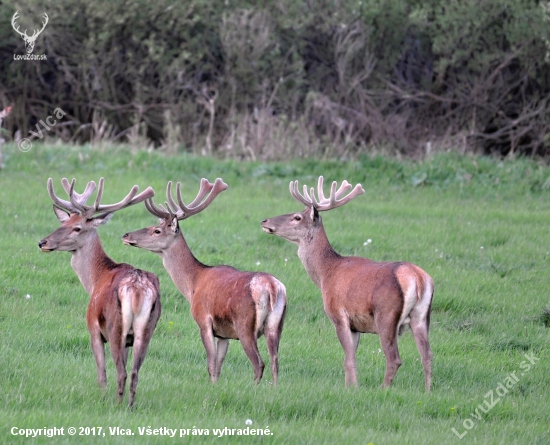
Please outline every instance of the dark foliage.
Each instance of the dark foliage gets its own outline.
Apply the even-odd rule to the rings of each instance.
[[[238,158],[267,159],[313,156],[349,156],[381,148],[414,157],[439,147],[498,154],[550,155],[550,66],[547,55],[550,36],[549,4],[536,0],[470,0],[449,3],[443,0],[266,1],[259,4],[242,0],[219,2],[199,0],[185,2],[128,0],[82,2],[75,0],[37,2],[25,0],[16,5],[0,3],[0,106],[15,105],[5,124],[13,137],[18,129],[23,138],[59,107],[68,114],[45,134],[71,141],[129,140],[140,144],[148,141],[167,151],[187,150]],[[35,43],[34,54],[45,54],[48,60],[36,61],[14,60],[14,56],[26,53],[24,43],[9,24],[17,8],[22,29],[36,29],[45,11],[50,21]]]

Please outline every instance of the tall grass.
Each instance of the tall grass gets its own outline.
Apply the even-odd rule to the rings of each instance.
[[[0,177],[0,443],[28,443],[29,439],[11,434],[11,428],[65,427],[65,436],[33,439],[33,443],[98,443],[97,436],[67,436],[67,427],[102,427],[110,443],[375,443],[548,443],[549,381],[547,376],[549,331],[543,317],[548,303],[550,236],[547,226],[550,214],[549,187],[550,169],[527,160],[504,161],[442,154],[420,164],[368,157],[354,163],[304,161],[272,164],[241,163],[188,156],[169,157],[117,147],[101,150],[89,147],[37,146],[25,154],[8,144]],[[289,304],[280,350],[279,386],[274,388],[267,370],[260,385],[254,386],[252,368],[240,345],[232,341],[219,383],[209,384],[204,350],[186,301],[176,289],[156,255],[121,245],[122,233],[156,223],[142,205],[125,209],[99,230],[106,252],[113,258],[159,274],[164,309],[141,372],[134,412],[115,402],[115,368],[108,358],[108,388],[103,395],[97,386],[95,366],[84,319],[88,298],[71,268],[68,253],[41,254],[36,242],[58,226],[45,185],[50,175],[58,185],[62,176],[77,177],[77,185],[105,176],[105,202],[120,199],[133,184],[152,185],[162,201],[167,180],[181,181],[183,198],[195,195],[201,177],[222,177],[230,186],[206,211],[182,223],[182,230],[196,257],[208,264],[227,263],[242,269],[269,271],[286,284]],[[264,218],[302,208],[287,192],[290,179],[312,184],[320,173],[328,180],[362,182],[367,192],[344,207],[323,214],[326,231],[335,249],[344,254],[362,255],[377,260],[408,260],[430,272],[436,284],[430,338],[434,353],[433,392],[425,394],[420,359],[410,332],[398,340],[403,363],[390,390],[379,389],[386,364],[376,336],[364,335],[358,350],[358,390],[344,388],[343,353],[331,324],[324,313],[320,292],[309,280],[291,243],[263,234],[258,223]],[[270,437],[139,436],[139,427],[184,429],[246,428],[245,419],[253,419],[253,428],[269,428]],[[519,379],[480,420],[471,416],[488,395],[514,371]],[[130,429],[134,437],[112,436],[108,427]],[[527,355],[538,359],[527,372],[522,365]],[[265,341],[260,339],[260,352],[267,361]],[[452,430],[466,434],[461,441]]]

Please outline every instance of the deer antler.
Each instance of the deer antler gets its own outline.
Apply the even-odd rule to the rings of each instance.
[[[70,182],[64,177],[61,182],[66,193],[68,194],[70,201],[64,200],[56,196],[53,187],[53,180],[49,177],[47,185],[50,196],[56,206],[72,213],[80,213],[88,218],[92,218],[94,214],[101,212],[110,213],[146,200],[154,197],[154,190],[149,187],[136,196],[139,188],[136,184],[124,199],[117,203],[108,205],[100,205],[103,193],[104,179],[102,176],[99,182],[99,189],[93,206],[86,205],[86,202],[90,197],[97,187],[94,181],[89,181],[83,193],[79,194],[74,191],[76,180],[74,179]]]
[[[16,11],[13,17],[11,22],[12,26],[16,32],[20,34],[25,40],[26,41],[35,41],[38,36],[44,29],[48,23],[49,19],[48,15],[45,12],[43,17],[45,20],[42,27],[38,32],[38,30],[34,30],[32,36],[28,36],[26,32],[27,31],[26,29],[24,33],[19,31],[19,26],[16,27],[16,21],[19,17],[18,15],[18,11]]]
[[[18,16],[18,12],[17,10],[12,18],[12,19],[11,23],[14,30],[23,37],[24,36],[26,36],[26,31],[25,29],[25,33],[20,32],[19,30],[19,26],[16,27],[16,20],[20,17]]]
[[[38,30],[34,30],[33,33],[34,34],[30,37],[27,36],[29,40],[33,41],[37,39],[38,35],[44,30],[49,20],[48,14],[44,13],[44,18],[45,20],[42,27],[38,32]],[[25,34],[26,36],[26,31]]]
[[[162,219],[171,219],[175,216],[179,221],[187,218],[200,212],[208,207],[218,194],[227,189],[227,185],[221,178],[217,178],[213,184],[206,179],[202,177],[199,192],[195,198],[189,205],[185,205],[181,197],[181,185],[178,181],[176,185],[176,194],[177,204],[172,195],[172,180],[167,183],[167,202],[165,202],[165,207],[161,205],[155,205],[152,199],[145,200],[145,206],[150,213]]]
[[[70,202],[62,199],[58,197],[55,193],[53,186],[53,181],[50,177],[47,182],[47,186],[48,192],[55,206],[63,210],[73,213],[79,213],[78,209]],[[64,181],[67,181],[66,178],[63,178],[62,183],[65,189],[65,185]],[[94,189],[96,184],[92,181]],[[91,183],[88,183],[89,187]]]
[[[290,181],[290,193],[296,200],[308,207],[313,207],[318,211],[327,211],[342,206],[357,196],[365,192],[361,185],[362,184],[357,184],[349,194],[344,197],[345,194],[353,187],[345,179],[336,191],[337,183],[335,180],[332,184],[329,198],[325,198],[323,190],[323,176],[320,176],[318,180],[318,192],[319,202],[316,198],[313,186],[308,194],[307,185],[303,185],[303,195],[299,192],[298,181]]]

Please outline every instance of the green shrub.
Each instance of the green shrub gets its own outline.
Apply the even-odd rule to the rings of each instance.
[[[216,2],[201,0],[186,2],[126,0],[82,2],[75,0],[45,1],[24,0],[17,5],[0,4],[0,103],[16,105],[6,124],[12,136],[18,129],[23,138],[58,107],[68,112],[63,121],[45,134],[69,141],[127,140],[136,145],[152,144],[169,152],[184,150],[230,157],[267,160],[296,157],[352,157],[375,150],[417,156],[438,149],[547,156],[550,143],[548,100],[550,93],[548,49],[550,10],[547,1],[471,0],[449,3],[443,0],[372,0],[301,2],[287,0],[256,3],[243,0]],[[24,53],[23,42],[8,23],[17,8],[22,28],[35,29],[43,11],[49,15],[49,23],[37,41],[34,53],[48,56],[44,61],[16,61],[12,55]]]

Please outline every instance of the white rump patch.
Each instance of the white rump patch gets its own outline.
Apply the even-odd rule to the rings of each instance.
[[[250,282],[252,297],[256,305],[256,325],[259,332],[263,332],[264,323],[269,323],[269,325],[278,324],[283,314],[286,303],[286,288],[281,282],[272,276],[260,275],[255,275]]]
[[[122,280],[119,289],[119,298],[121,303],[121,307],[123,327],[123,336],[127,336],[131,332],[141,332],[148,322],[152,308],[156,298],[156,290],[152,283],[144,276],[139,273],[134,272],[133,274]]]
[[[418,301],[417,280],[416,271],[412,269],[410,265],[401,265],[395,272],[403,293],[403,308],[397,327],[397,334],[401,335],[410,322],[410,311],[414,308]]]
[[[286,288],[283,283],[273,277],[272,279],[275,285],[276,295],[276,302],[274,306],[268,316],[266,322],[269,327],[273,327],[278,326],[280,322],[284,312],[286,305]]]
[[[411,264],[407,264],[400,267],[396,270],[396,275],[402,289],[404,297],[404,304],[402,313],[397,328],[399,334],[403,332],[407,325],[411,323],[425,323],[430,306],[433,292],[433,283],[431,277],[418,267]]]

